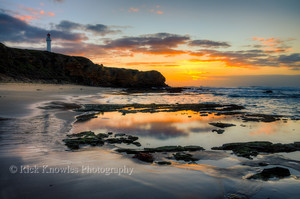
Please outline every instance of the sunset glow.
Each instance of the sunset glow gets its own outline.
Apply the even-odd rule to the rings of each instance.
[[[111,1],[105,0],[86,3],[84,6],[82,1],[25,1],[16,1],[0,0],[1,8],[1,34],[0,41],[11,47],[32,48],[41,50],[45,49],[45,34],[51,31],[53,52],[86,57],[96,63],[111,67],[138,69],[143,71],[156,70],[162,73],[167,79],[166,83],[172,86],[242,86],[261,85],[267,85],[280,86],[296,86],[300,85],[300,46],[299,35],[300,29],[298,25],[300,15],[296,7],[299,7],[299,1],[292,0],[284,1],[255,1],[251,3],[231,0],[226,2],[222,1],[217,1],[213,3],[205,1],[163,1]],[[212,13],[204,9],[204,6],[216,11]],[[245,75],[247,81],[241,82]],[[287,79],[294,80],[290,83]]]

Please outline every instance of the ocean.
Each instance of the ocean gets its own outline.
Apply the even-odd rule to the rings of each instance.
[[[230,150],[213,150],[225,144],[258,141],[286,144],[300,142],[300,99],[300,88],[245,87],[230,88],[200,87],[188,87],[173,89],[156,89],[146,90],[89,87],[68,85],[14,84],[2,86],[0,90],[1,99],[0,129],[1,189],[2,198],[26,197],[39,198],[36,189],[48,194],[41,198],[53,198],[56,190],[64,197],[80,198],[94,190],[99,190],[90,198],[97,198],[101,194],[108,198],[120,198],[125,195],[132,198],[183,198],[203,196],[203,198],[229,198],[235,196],[242,198],[297,198],[299,194],[300,162],[300,152],[259,153],[247,158],[239,155]],[[91,131],[98,135],[104,134],[114,139],[124,135],[137,137],[139,144],[105,142],[105,145],[93,146],[85,143],[76,150],[69,149],[64,140],[70,135],[85,131]],[[154,162],[146,163],[135,158],[134,155],[116,152],[118,149],[139,150],[167,146],[199,146],[205,150],[188,153],[194,157],[194,161],[177,160],[175,155],[186,154],[187,152],[172,152],[154,153]],[[289,169],[291,175],[283,179],[271,179],[267,181],[246,179],[250,176],[266,168],[271,168],[276,166]],[[39,174],[26,175],[20,172],[20,168],[32,168],[39,169]],[[132,175],[108,173],[115,169],[123,168],[131,171]],[[233,104],[245,107],[244,109],[224,111],[223,108]],[[79,110],[77,105],[92,107],[102,106],[106,109]],[[189,104],[204,104],[201,110],[190,108]],[[76,118],[91,114],[93,117],[80,121]],[[52,173],[41,175],[42,169],[49,168]],[[171,165],[160,166],[158,161],[168,161]],[[12,164],[18,171],[14,174],[10,173]],[[230,126],[222,128],[214,125],[222,123]],[[60,173],[65,167],[69,173]],[[113,107],[113,105],[122,106],[121,110]],[[29,178],[32,183],[25,183]],[[174,108],[168,110],[169,104]],[[13,195],[17,189],[19,194]],[[218,108],[210,109],[212,105]],[[19,187],[14,184],[21,183]]]

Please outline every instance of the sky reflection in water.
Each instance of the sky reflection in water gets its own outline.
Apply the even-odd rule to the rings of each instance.
[[[73,128],[72,133],[76,133],[88,130],[94,131],[97,133],[106,133],[110,131],[116,133],[124,133],[139,136],[142,147],[155,147],[167,145],[199,145],[207,149],[227,143],[234,142],[263,141],[270,141],[276,143],[291,143],[300,139],[296,132],[299,130],[299,124],[295,121],[279,121],[270,123],[256,122],[244,122],[236,117],[228,116],[217,116],[213,113],[206,116],[201,116],[199,113],[191,111],[180,111],[178,112],[141,113],[121,115],[123,114],[119,112],[112,112],[100,114],[96,118],[86,122],[75,123]],[[209,124],[211,122],[222,122],[235,124],[237,126],[225,128],[225,132],[222,134],[217,134],[216,132],[212,132],[213,129],[220,129]]]

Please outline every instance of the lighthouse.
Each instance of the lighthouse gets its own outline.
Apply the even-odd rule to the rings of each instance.
[[[46,40],[47,44],[47,51],[50,52],[51,52],[51,42],[50,33],[48,33],[47,36]]]

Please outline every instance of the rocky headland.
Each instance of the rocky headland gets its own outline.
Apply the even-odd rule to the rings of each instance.
[[[94,86],[114,87],[133,88],[140,88],[163,87],[167,86],[165,83],[165,78],[159,71],[147,71],[145,72],[136,70],[119,68],[106,67],[102,65],[95,64],[90,60],[84,57],[71,56],[45,51],[10,48],[1,43],[0,44],[0,82],[28,82],[51,83],[64,83],[85,85]]]

